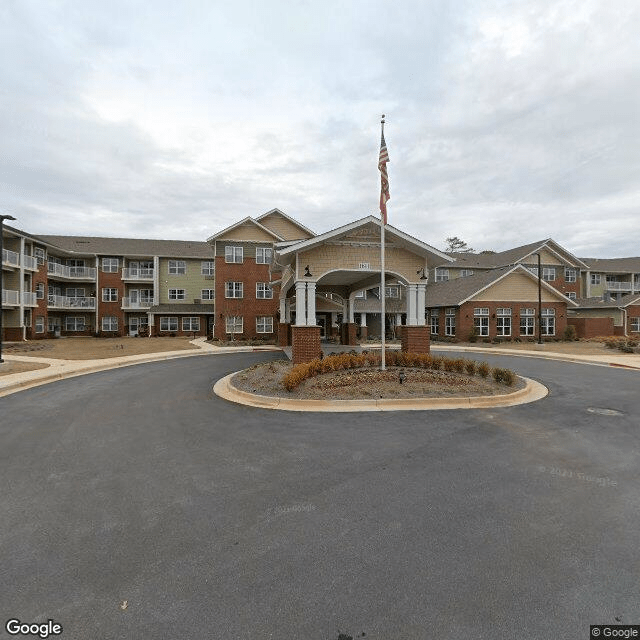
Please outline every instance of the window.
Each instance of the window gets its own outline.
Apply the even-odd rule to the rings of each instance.
[[[46,259],[46,253],[44,249],[39,247],[35,247],[34,250],[34,257],[36,258],[37,262],[38,265],[42,265],[45,263]]]
[[[160,331],[178,331],[178,317],[160,317]]]
[[[555,335],[555,309],[551,308],[543,308],[541,316],[542,335],[551,336]]]
[[[60,328],[61,324],[60,319],[59,317],[48,316],[47,321],[47,330],[50,332],[54,332],[56,328]]]
[[[466,277],[470,276],[474,274],[474,271],[469,269],[462,269],[460,273],[461,278],[462,277]]]
[[[186,289],[168,289],[168,300],[186,300]]]
[[[436,268],[435,275],[435,281],[437,282],[448,281],[449,279],[449,269],[441,268]]]
[[[182,331],[199,331],[200,327],[200,317],[182,317]]]
[[[575,283],[576,281],[576,270],[572,268],[565,268],[565,281],[568,283]]]
[[[577,296],[578,295],[574,292],[567,292],[566,295],[568,298],[572,300],[576,300]]]
[[[632,317],[631,319],[630,317],[630,322],[631,332],[640,332],[640,317]]]
[[[45,292],[45,288],[44,283],[37,283],[36,286],[36,299],[44,299]]]
[[[601,274],[597,273],[592,273],[590,279],[591,285],[600,285],[601,283]]]
[[[385,287],[385,294],[387,298],[399,298],[399,287],[397,286],[388,286],[390,287]]]
[[[118,318],[114,316],[106,316],[102,318],[102,331],[118,331]]]
[[[243,298],[243,282],[225,282],[225,298]]]
[[[31,309],[25,309],[23,313],[23,323],[25,327],[31,327],[31,322],[32,318]]]
[[[228,316],[226,319],[226,333],[234,334],[243,332],[243,316]]]
[[[531,308],[520,308],[520,335],[527,336],[535,336],[535,309]]]
[[[489,335],[489,308],[474,308],[474,327],[478,336],[483,336],[485,337]]]
[[[273,318],[265,316],[260,316],[256,318],[256,329],[257,333],[273,333]]]
[[[45,321],[44,316],[36,316],[35,327],[35,332],[38,333],[44,333],[45,327]]]
[[[538,267],[528,266],[526,268],[537,277],[538,275]]]
[[[117,302],[118,298],[118,292],[117,288],[102,288],[102,302]]]
[[[256,264],[271,264],[272,260],[272,249],[268,248],[258,247],[256,250]]]
[[[86,327],[85,322],[85,317],[81,316],[77,317],[69,316],[65,318],[65,331],[74,332],[85,331]]]
[[[546,281],[554,281],[556,278],[556,271],[555,267],[543,267],[542,270],[542,279]]]
[[[269,284],[270,283],[258,282],[256,285],[256,299],[273,299],[273,292]]]
[[[496,336],[511,336],[511,315],[512,311],[511,308],[497,308],[496,313]]]
[[[119,266],[119,258],[102,258],[102,271],[106,273],[117,273]],[[75,265],[78,266],[85,266],[83,265]]]
[[[225,246],[225,263],[243,263],[243,247],[233,246]]]
[[[450,308],[445,310],[445,336],[455,336],[455,308]]]
[[[433,308],[430,312],[430,334],[439,334],[439,310]]]
[[[366,290],[361,290],[356,293],[354,297],[360,299],[366,299]]]
[[[213,276],[215,271],[215,263],[212,261],[201,261],[201,274],[204,275]]]
[[[168,265],[168,275],[186,275],[186,262],[182,260],[169,260]]]
[[[66,296],[72,298],[80,298],[85,297],[85,289],[83,288],[66,288]]]
[[[214,300],[214,289],[202,289],[201,292],[201,296],[200,296],[202,300]]]

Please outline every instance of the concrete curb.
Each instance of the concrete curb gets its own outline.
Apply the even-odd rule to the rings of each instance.
[[[547,396],[549,390],[539,382],[520,376],[526,383],[525,388],[509,394],[494,396],[481,396],[457,398],[393,399],[359,400],[303,400],[257,395],[237,389],[231,382],[232,377],[241,372],[236,372],[223,377],[214,384],[213,390],[218,396],[231,402],[259,408],[306,412],[349,412],[435,410],[507,407],[537,401]]]

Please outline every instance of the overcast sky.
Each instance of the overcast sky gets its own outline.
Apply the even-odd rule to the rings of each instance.
[[[3,0],[0,4],[0,211],[19,218],[15,225],[29,232],[202,240],[243,217],[260,215],[276,206],[318,233],[378,211],[380,114],[387,114],[386,137],[390,158],[389,223],[442,250],[447,236],[458,235],[476,249],[501,250],[550,236],[581,257],[640,256],[640,4],[631,0],[425,0],[390,2],[342,0],[185,1]]]

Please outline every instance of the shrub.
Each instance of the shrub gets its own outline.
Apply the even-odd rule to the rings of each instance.
[[[477,331],[477,329],[474,324],[471,329],[468,338],[469,342],[474,343],[477,341],[478,336]]]
[[[441,370],[443,366],[443,364],[444,358],[440,357],[433,357],[431,360],[430,368],[435,371]]]
[[[464,373],[465,369],[466,363],[465,359],[461,358],[460,358],[453,360],[453,366],[455,371],[459,373]]]
[[[455,369],[455,360],[448,358],[444,358],[443,361],[443,366],[445,371],[449,372],[453,372]]]
[[[486,378],[489,376],[490,370],[491,370],[487,362],[483,362],[477,365],[477,372],[482,378]]]
[[[572,341],[576,340],[577,336],[576,329],[574,325],[568,324],[565,329],[563,335],[563,339],[566,341]]]
[[[468,374],[472,376],[475,375],[477,367],[477,363],[474,361],[470,361],[470,360],[465,362],[465,369],[467,373]]]
[[[500,383],[508,386],[512,386],[515,382],[516,377],[514,373],[509,369],[497,367],[493,369],[493,376],[496,383]]]

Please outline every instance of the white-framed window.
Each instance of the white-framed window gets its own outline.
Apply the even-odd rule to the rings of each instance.
[[[447,308],[445,311],[445,336],[455,336],[455,308]]]
[[[512,312],[511,308],[496,308],[496,336],[511,336],[511,316]]]
[[[568,283],[575,283],[577,278],[576,269],[572,268],[565,268],[565,281]]]
[[[542,279],[546,281],[554,281],[556,278],[556,268],[554,267],[543,267],[542,270]]]
[[[601,274],[597,273],[591,273],[590,279],[591,285],[600,285],[601,283]]]
[[[65,319],[65,331],[72,332],[76,332],[85,331],[86,329],[85,316],[67,316]]]
[[[273,318],[269,316],[257,316],[256,319],[256,333],[273,333]]]
[[[55,316],[48,316],[47,319],[47,328],[48,332],[54,332],[56,328],[60,328],[61,326],[60,318]]]
[[[243,282],[225,282],[225,298],[243,298]]]
[[[397,286],[387,286],[389,287],[385,287],[385,294],[387,298],[399,298],[399,287]]]
[[[356,293],[354,297],[360,299],[366,299],[366,290],[361,290]]]
[[[204,300],[214,300],[215,296],[215,294],[214,289],[202,289],[201,292],[201,299]]]
[[[182,331],[200,331],[200,318],[196,316],[197,317],[182,317]]]
[[[535,308],[520,308],[520,335],[527,336],[531,336],[535,335]]]
[[[272,248],[258,247],[256,249],[256,264],[271,264],[272,260]]]
[[[243,332],[243,316],[226,316],[226,333],[234,334]]]
[[[214,261],[201,261],[201,274],[210,276],[214,275],[215,271],[215,265]]]
[[[273,292],[269,284],[270,283],[258,282],[256,284],[256,299],[273,299]]]
[[[44,283],[37,283],[36,286],[36,299],[44,299],[45,295],[45,287]]]
[[[39,265],[43,265],[46,261],[46,253],[45,249],[38,247],[34,247],[34,257],[36,258],[38,266]]]
[[[567,292],[566,295],[569,299],[574,300],[578,299],[577,298],[577,296],[576,292]]]
[[[115,316],[103,316],[102,319],[102,331],[118,331],[118,318]]]
[[[31,309],[25,309],[23,312],[23,324],[24,326],[29,328],[31,327],[32,317]]]
[[[640,317],[634,317],[630,318],[630,328],[631,332],[640,332]]]
[[[243,263],[243,246],[225,246],[225,263]]]
[[[537,277],[538,275],[538,268],[533,266],[527,266],[526,268]]]
[[[460,277],[466,277],[470,276],[474,274],[474,271],[470,269],[462,269],[460,272]]]
[[[435,282],[449,281],[449,269],[445,268],[436,268],[435,273]]]
[[[75,298],[80,298],[85,297],[85,288],[70,287],[72,288],[67,287],[65,291],[66,297]]]
[[[168,275],[186,275],[186,261],[182,260],[168,260]]]
[[[489,308],[474,308],[474,325],[476,332],[477,336],[485,337],[489,335]]]
[[[359,269],[370,269],[370,263],[368,262],[360,262],[359,265]]]
[[[439,309],[430,309],[430,334],[439,334]]]
[[[541,315],[542,335],[551,336],[555,335],[555,308],[543,308]]]
[[[101,261],[101,267],[103,272],[108,273],[117,273],[119,269],[119,259],[111,257],[103,257]],[[83,265],[75,265],[78,266],[85,266]]]
[[[118,298],[118,288],[102,288],[102,302],[117,302]]]
[[[176,289],[168,289],[168,300],[186,300],[186,289],[180,289],[174,288]]]
[[[178,317],[172,316],[170,317],[160,317],[160,331],[178,331]]]
[[[35,325],[35,331],[37,334],[40,333],[44,333],[45,329],[45,320],[44,316],[36,316]]]

